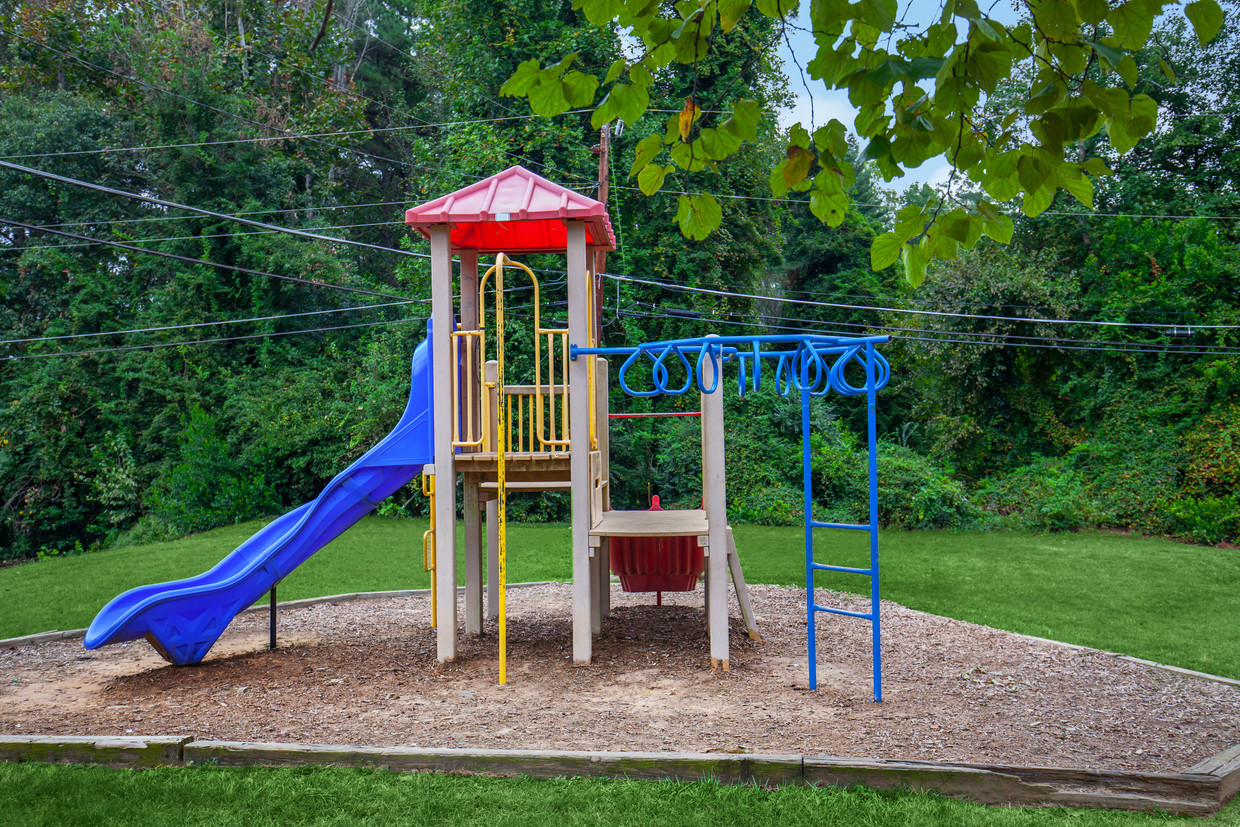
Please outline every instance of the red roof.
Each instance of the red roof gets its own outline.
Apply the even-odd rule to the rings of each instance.
[[[553,183],[519,166],[514,166],[493,176],[406,211],[406,223],[428,238],[431,225],[451,224],[451,244],[454,249],[469,249],[481,252],[560,252],[567,248],[566,220],[580,220],[586,224],[586,245],[610,250],[615,248],[615,239],[606,209],[602,203]]]

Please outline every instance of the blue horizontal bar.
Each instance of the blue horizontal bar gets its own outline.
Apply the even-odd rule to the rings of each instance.
[[[871,524],[855,524],[827,523],[810,520],[810,526],[816,528],[832,528],[858,530],[871,530]]]
[[[873,570],[869,568],[856,568],[821,564],[814,562],[811,567],[816,570],[840,572],[861,574],[869,576],[873,576]]]
[[[873,621],[873,613],[862,613],[841,609],[827,607],[823,607],[816,604],[813,607],[815,611],[836,614]]]

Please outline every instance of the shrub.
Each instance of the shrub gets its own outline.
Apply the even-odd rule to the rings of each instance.
[[[271,513],[279,508],[275,493],[262,473],[254,473],[238,460],[218,432],[215,421],[199,405],[193,405],[187,415],[180,459],[165,476],[159,479],[148,494],[148,504],[153,523],[174,534],[192,533],[239,522]]]

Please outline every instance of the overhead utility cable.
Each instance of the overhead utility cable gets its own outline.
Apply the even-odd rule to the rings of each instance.
[[[0,217],[0,223],[23,228],[30,231],[43,232],[100,245],[116,247],[139,253],[158,256],[196,265],[204,265],[245,274],[299,283],[341,291],[391,299],[417,301],[425,302],[427,300],[412,300],[407,297],[359,288],[344,286],[297,277],[260,271],[244,267],[205,260],[154,250],[123,242],[104,240],[48,228]]]
[[[393,307],[419,303],[415,300],[401,301],[359,306],[246,318],[131,329],[3,340],[0,340],[0,345],[25,344],[131,334],[161,332],[277,320]]]
[[[273,332],[188,341],[155,343],[140,345],[105,348],[68,352],[62,351],[49,353],[29,354],[19,356],[15,355],[0,357],[0,361],[18,361],[66,356],[83,356],[150,349],[219,343],[304,334],[318,333],[421,321],[418,317],[408,319],[390,320],[289,331]]]
[[[669,290],[727,297],[771,301],[788,304],[926,316],[1050,324],[1064,324],[1151,329],[1172,331],[1189,327],[1196,329],[1240,329],[1240,325],[1148,323],[1089,320],[1053,319],[961,313],[868,305],[858,305],[752,294],[681,285],[604,272],[606,278],[658,287]]]
[[[125,191],[64,176],[0,160],[0,167],[23,173],[93,190],[107,194],[120,196],[166,208],[182,210],[217,219],[232,221],[259,228],[335,244],[342,244],[378,250],[411,257],[430,258],[430,254],[419,253],[314,233],[276,225],[181,204],[153,197]]]

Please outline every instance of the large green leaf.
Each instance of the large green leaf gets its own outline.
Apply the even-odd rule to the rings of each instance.
[[[634,85],[618,84],[610,91],[609,98],[615,99],[616,115],[628,125],[632,126],[644,113],[649,105],[649,94],[645,88]]]
[[[1147,41],[1150,35],[1155,17],[1162,5],[1155,0],[1128,0],[1109,12],[1106,19],[1111,23],[1121,46],[1128,49],[1138,49]]]
[[[645,195],[649,196],[659,191],[663,185],[666,175],[674,169],[674,167],[652,163],[646,165],[638,174],[638,187]]]
[[[593,102],[595,92],[599,85],[598,79],[592,75],[586,74],[575,70],[567,73],[563,79],[563,88],[564,94],[570,106],[575,107],[585,107]]]
[[[899,257],[904,241],[893,232],[887,232],[876,237],[871,246],[871,268],[876,271],[884,269],[894,263]]]
[[[722,210],[715,198],[708,193],[690,196],[679,196],[677,213],[674,220],[680,227],[682,234],[695,240],[701,240],[705,238],[718,227],[722,219]]]
[[[851,10],[856,19],[881,31],[890,31],[899,10],[896,0],[859,0],[852,6]]]
[[[661,135],[653,134],[642,139],[638,144],[635,151],[635,158],[630,170],[630,175],[634,175],[657,157],[663,146]]]
[[[901,248],[906,280],[913,288],[919,287],[925,280],[928,262],[926,254],[920,246],[906,245]]]
[[[500,88],[500,94],[504,96],[523,96],[528,94],[540,80],[540,62],[536,59],[530,59],[519,64],[516,71]]]
[[[744,16],[750,6],[751,0],[719,0],[718,7],[721,28],[725,32],[730,31]]]
[[[805,179],[814,161],[814,154],[801,146],[793,145],[787,148],[787,161],[783,169],[783,178],[786,187],[791,188],[795,186]]]
[[[544,75],[540,81],[528,91],[528,98],[532,110],[537,114],[545,116],[552,116],[561,114],[569,109],[570,105],[565,92],[565,85],[562,79],[549,79]]]
[[[1216,38],[1225,21],[1224,12],[1215,0],[1197,0],[1188,4],[1184,10],[1185,15],[1191,23],[1195,33],[1201,45],[1206,45]]]

